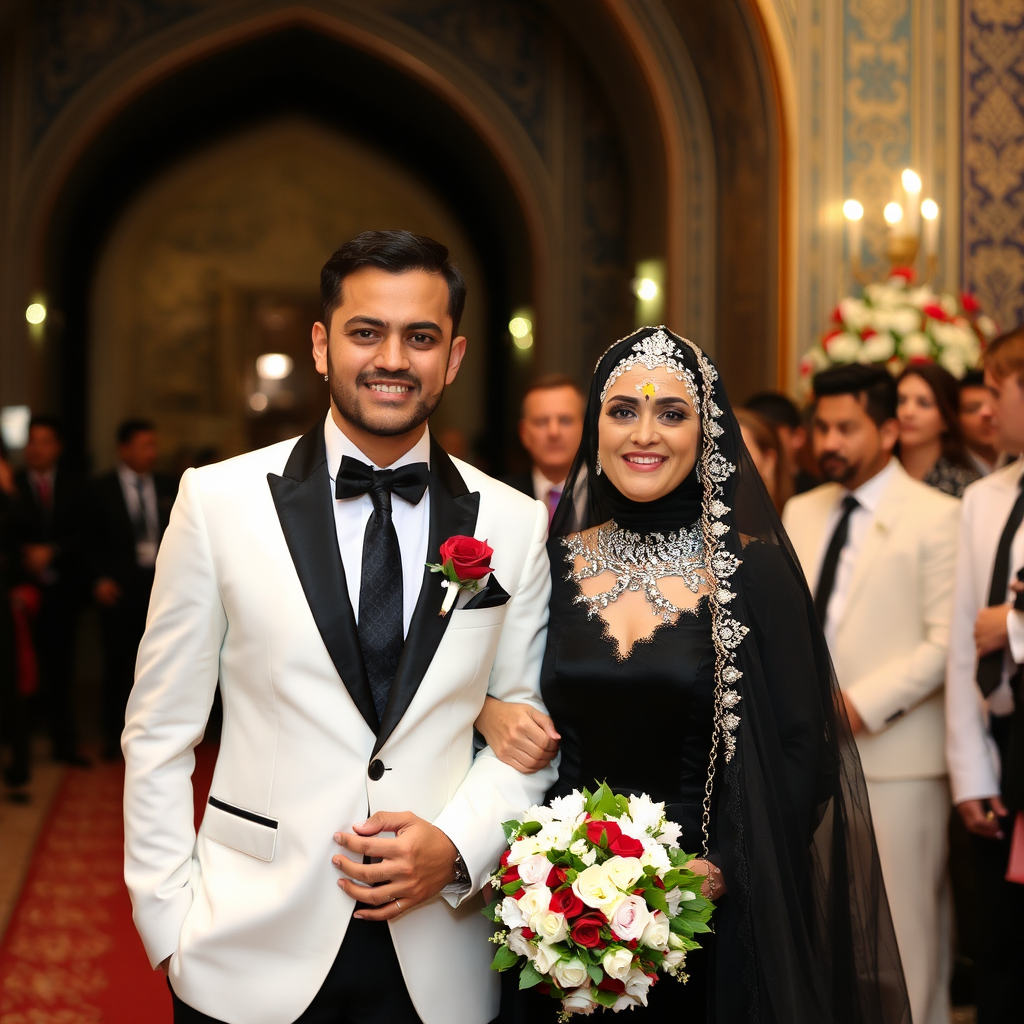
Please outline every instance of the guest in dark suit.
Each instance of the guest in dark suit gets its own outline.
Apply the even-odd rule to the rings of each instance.
[[[504,482],[545,504],[552,518],[582,436],[584,397],[577,384],[569,376],[552,374],[539,378],[528,387],[523,397],[519,431],[520,439],[531,458],[532,468],[528,471],[507,476]]]
[[[144,632],[158,546],[166,528],[177,488],[172,478],[154,472],[157,456],[156,427],[148,420],[134,419],[122,423],[117,432],[119,464],[116,469],[94,480],[91,490],[89,552],[93,595],[100,606],[105,664],[102,703],[105,760],[120,758],[120,735],[123,728],[125,707],[132,685],[138,645]]]
[[[33,632],[40,677],[40,691],[45,706],[55,761],[86,767],[88,761],[78,752],[78,733],[71,686],[78,618],[81,605],[81,549],[82,485],[60,465],[63,443],[60,421],[48,416],[34,416],[30,424],[28,440],[24,452],[25,468],[16,474],[19,537],[24,581],[38,588],[42,599]]]
[[[808,432],[800,411],[794,402],[784,393],[773,391],[764,391],[750,397],[744,404],[745,408],[760,415],[773,426],[786,453],[788,465],[793,476],[793,493],[802,494],[817,486],[821,482],[807,467],[814,464],[813,455],[808,444]]]

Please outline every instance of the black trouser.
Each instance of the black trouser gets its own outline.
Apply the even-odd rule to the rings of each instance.
[[[17,666],[14,627],[9,604],[9,595],[6,589],[0,588],[0,739],[10,752],[3,771],[5,783],[17,787],[24,785],[30,778],[30,754],[28,716],[25,701],[18,689]]]
[[[127,583],[122,584],[122,594],[114,606],[101,608],[101,625],[103,640],[105,667],[102,700],[102,712],[105,756],[115,756],[120,750],[120,737],[124,727],[125,707],[134,682],[134,676],[139,644],[143,636],[154,574],[152,570],[139,569]]]
[[[421,1024],[409,997],[386,922],[363,921],[353,918],[337,956],[323,984],[311,1003],[294,1024]],[[217,1020],[194,1009],[180,1000],[172,990],[175,1024],[221,1024]]]
[[[1021,1019],[1024,1012],[1024,885],[1006,881],[1005,876],[1008,864],[1012,835],[1014,814],[1004,822],[1004,840],[994,840],[972,835],[978,893],[977,915],[979,923],[975,970],[975,997],[978,1024],[1003,1024]],[[991,722],[992,733],[1005,764],[1007,750],[1010,716],[1003,718],[993,716]]]
[[[72,687],[76,636],[80,604],[78,594],[72,584],[62,582],[42,587],[40,610],[33,627],[33,635],[38,664],[41,696],[44,702],[54,756],[59,758],[77,755],[78,735]]]

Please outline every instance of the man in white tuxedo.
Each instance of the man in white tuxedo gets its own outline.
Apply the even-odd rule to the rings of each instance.
[[[784,521],[814,595],[863,765],[883,875],[903,965],[915,1024],[949,1024],[949,904],[947,870],[948,791],[944,753],[943,684],[957,537],[958,501],[910,478],[892,455],[897,438],[895,381],[883,368],[855,365],[826,370],[815,377],[814,448],[823,477],[830,482],[787,502]]]
[[[474,722],[488,694],[538,707],[549,585],[545,507],[449,456],[431,439],[425,423],[463,359],[467,340],[457,334],[466,289],[443,244],[405,232],[366,232],[336,251],[321,272],[323,320],[312,328],[316,369],[330,381],[330,413],[305,436],[185,474],[157,562],[152,601],[124,731],[126,872],[136,923],[152,964],[168,971],[177,1024],[216,1021],[232,1024],[484,1024],[498,1012],[498,988],[478,893],[503,850],[502,823],[543,797],[554,771],[524,775],[474,745]],[[451,537],[476,537],[492,546],[491,572],[442,617],[443,577],[427,569]],[[225,707],[221,746],[201,829],[195,834],[190,776],[218,681]]]
[[[971,836],[977,891],[978,936],[975,958],[975,995],[978,1024],[1001,1024],[1024,1015],[1024,885],[1006,881],[1015,817],[1024,810],[1024,700],[1021,693],[1021,667],[1024,663],[1024,602],[1019,581],[1024,570],[1024,466],[1019,458],[969,487],[964,496],[946,686],[947,751],[953,802]],[[995,340],[985,354],[985,373],[1002,451],[1024,451],[1024,328]]]

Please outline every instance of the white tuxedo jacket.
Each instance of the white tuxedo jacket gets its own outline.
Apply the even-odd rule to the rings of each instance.
[[[898,464],[882,496],[859,553],[843,615],[831,654],[839,683],[862,718],[866,729],[857,738],[865,777],[875,781],[933,778],[945,776],[943,699],[941,690],[945,669],[960,502],[912,479]],[[812,591],[817,583],[829,517],[846,492],[839,484],[826,484],[788,501],[783,519]]]
[[[964,494],[953,613],[951,625],[946,693],[947,731],[947,756],[954,803],[1000,795],[1000,768],[998,752],[988,730],[988,708],[976,681],[977,659],[973,632],[978,612],[987,605],[998,543],[1017,496],[1022,464],[1016,461],[969,486]],[[1021,534],[1019,531],[1011,550],[1011,570],[1020,567]],[[996,691],[1003,698],[1005,714],[1012,707],[1013,695]],[[1012,602],[1015,596],[1008,591],[1006,600]],[[1015,637],[1011,631],[1011,652]]]
[[[291,1024],[319,991],[343,939],[355,904],[337,884],[334,835],[378,810],[410,810],[443,830],[464,856],[476,895],[504,847],[500,824],[540,800],[554,778],[553,768],[526,776],[498,761],[489,748],[474,753],[473,725],[487,694],[540,707],[539,686],[550,587],[544,506],[431,447],[429,560],[448,537],[462,534],[487,539],[494,550],[489,607],[456,608],[443,619],[441,576],[427,572],[383,718],[378,725],[339,554],[321,423],[306,436],[185,474],[157,563],[154,589],[124,729],[126,872],[137,927],[154,966],[171,954],[170,982],[186,1004],[230,1024]],[[389,924],[411,1000],[425,1024],[484,1024],[498,1012],[498,987],[481,900],[436,897]],[[218,679],[225,708],[221,746],[201,830],[194,834],[191,775]]]

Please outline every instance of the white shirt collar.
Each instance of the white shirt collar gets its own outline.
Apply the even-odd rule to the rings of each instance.
[[[896,459],[891,457],[885,467],[855,490],[850,492],[857,500],[861,507],[872,513],[874,513],[889,482],[896,473]]]
[[[534,494],[536,499],[546,503],[552,490],[558,490],[560,493],[564,488],[565,480],[555,483],[551,482],[543,473],[543,472],[535,466],[532,469],[532,479]]]
[[[128,486],[134,487],[136,479],[145,483],[151,478],[151,474],[138,474],[123,462],[120,462],[117,469],[120,479]]]
[[[357,447],[341,430],[336,424],[329,410],[325,422],[325,441],[329,475],[332,482],[336,478],[343,456],[355,458],[377,469],[384,468],[378,466]],[[415,445],[386,468],[395,469],[408,464],[423,462],[430,466],[430,430],[425,428],[422,435]]]

